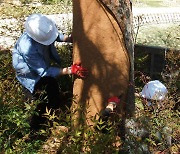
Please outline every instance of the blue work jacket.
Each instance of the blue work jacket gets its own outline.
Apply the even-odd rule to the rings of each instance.
[[[41,44],[35,41],[30,37],[28,35],[25,31],[15,44],[15,46],[12,52],[12,60],[13,66],[16,72],[16,76],[19,82],[32,93],[34,92],[34,88],[36,84],[40,79],[42,77],[47,76],[56,77],[60,75],[61,71],[59,67],[55,67],[51,66],[51,60],[59,65],[61,61],[53,42],[51,45],[47,46]],[[56,41],[61,42],[62,42],[64,38],[63,34],[59,33],[59,36],[58,36]]]

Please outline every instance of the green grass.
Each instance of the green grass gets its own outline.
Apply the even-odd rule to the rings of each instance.
[[[2,5],[0,5],[0,17],[3,18],[8,18],[13,17],[15,18],[26,17],[31,14],[33,13],[37,13],[52,14],[68,13],[72,12],[72,4],[67,3],[66,6],[63,2],[56,4],[50,4],[39,6],[26,5],[18,6],[6,3]]]
[[[169,4],[171,4],[171,7],[175,7],[180,6],[180,2],[175,3],[170,0],[169,1],[169,3],[165,3],[165,1],[163,0],[136,0],[138,1],[134,0],[133,3],[134,1],[133,5],[136,7],[170,7]]]
[[[177,49],[179,50],[180,48],[180,39],[179,35],[180,31],[180,25],[176,24],[158,24],[154,25],[149,25],[140,27],[138,33],[137,37],[136,44],[141,44],[145,45],[156,46],[168,48]],[[136,29],[135,32],[136,34]]]
[[[15,78],[15,74],[11,64],[11,52],[7,50],[8,51],[0,51],[0,116],[0,151],[10,154],[11,153],[38,153],[48,137],[54,134],[59,140],[64,137],[61,147],[61,153],[78,153],[84,149],[84,153],[98,153],[109,152],[114,154],[120,151],[131,151],[131,153],[141,153],[144,145],[147,145],[151,152],[158,151],[165,151],[178,152],[178,133],[179,128],[178,124],[179,118],[179,111],[174,109],[174,106],[179,97],[178,92],[178,86],[175,84],[179,81],[177,76],[165,79],[164,81],[169,90],[168,100],[163,103],[165,104],[162,109],[152,111],[144,110],[141,99],[137,97],[136,100],[136,112],[133,118],[136,123],[138,123],[138,129],[145,128],[150,135],[145,137],[136,135],[132,133],[127,133],[126,141],[123,146],[117,147],[115,143],[118,141],[121,145],[122,140],[116,138],[118,125],[121,121],[121,118],[114,123],[108,121],[107,134],[101,133],[100,130],[104,129],[103,122],[92,119],[95,123],[99,123],[96,131],[90,127],[84,125],[75,130],[71,128],[71,118],[72,114],[69,109],[65,112],[60,112],[55,118],[52,113],[46,116],[48,120],[47,124],[43,129],[36,132],[31,132],[29,125],[29,118],[35,113],[34,109],[38,102],[34,101],[30,102],[24,99],[22,88]],[[62,60],[63,66],[68,66],[72,62],[71,53],[72,47],[65,47],[59,49],[59,53],[63,58]],[[168,64],[168,73],[173,73],[175,65],[179,65],[178,53],[172,52],[167,55]],[[173,129],[172,138],[173,144],[169,147],[165,141],[164,126]],[[56,134],[55,128],[62,125],[68,127],[70,131],[66,134]],[[71,92],[72,80],[62,79],[65,84],[59,86]],[[137,93],[142,87],[135,85],[136,91]],[[162,137],[158,138],[157,133],[161,133]],[[141,80],[142,80],[141,76],[135,76]],[[138,130],[132,124],[133,129]]]

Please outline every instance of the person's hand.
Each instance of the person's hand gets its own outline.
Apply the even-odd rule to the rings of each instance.
[[[113,104],[113,108],[117,108],[115,107],[120,103],[120,99],[116,96],[112,96],[114,97],[110,97],[108,100],[108,104]]]
[[[64,42],[74,43],[73,42],[73,38],[72,34],[68,35],[65,35],[64,38]]]
[[[80,62],[76,63],[71,66],[71,74],[76,75],[79,77],[84,78],[88,75],[88,73],[87,69],[86,69],[82,67]]]
[[[68,42],[73,43],[73,37],[71,33],[68,37]]]
[[[108,100],[108,103],[113,102],[117,104],[121,103],[120,102],[120,99],[116,96],[112,96],[114,97],[110,97]]]

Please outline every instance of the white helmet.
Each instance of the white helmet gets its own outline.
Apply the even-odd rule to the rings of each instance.
[[[167,89],[160,81],[156,80],[152,81],[151,81],[146,84],[143,88],[141,94],[142,97],[148,99],[155,100],[159,101],[164,100],[165,97],[167,93]]]
[[[40,43],[44,45],[49,45],[55,41],[58,35],[58,31],[56,26],[54,22],[45,16],[41,14],[31,14],[27,19],[25,23],[25,29],[28,35],[33,39],[39,43]]]

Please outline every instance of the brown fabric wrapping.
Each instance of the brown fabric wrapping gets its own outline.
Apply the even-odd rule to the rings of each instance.
[[[109,97],[114,96],[121,96],[121,104],[118,110],[118,112],[124,111],[124,105],[127,98],[127,93],[129,84],[130,66],[131,68],[130,60],[127,49],[125,45],[123,32],[118,23],[117,20],[110,10],[101,2],[101,1],[95,0],[73,0],[73,45],[73,62],[81,61],[83,66],[89,70],[89,76],[85,79],[75,79],[74,84],[73,93],[75,97],[74,100],[72,109],[78,111],[74,115],[74,119],[76,120],[76,124],[80,124],[84,118],[84,114],[86,117],[86,121],[90,126],[92,123],[89,118],[99,113],[107,105],[107,101]]]

